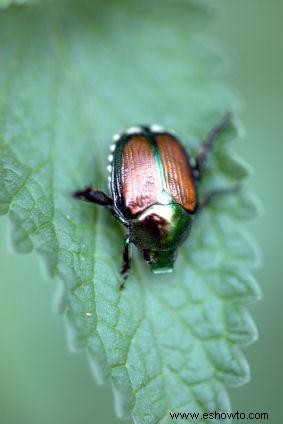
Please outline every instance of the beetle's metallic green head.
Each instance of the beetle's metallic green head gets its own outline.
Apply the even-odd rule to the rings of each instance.
[[[155,204],[148,208],[131,223],[131,238],[133,242],[143,254],[145,260],[150,263],[152,271],[156,273],[168,272],[172,271],[176,257],[176,251],[178,247],[188,236],[192,221],[192,216],[178,204],[174,203],[170,203],[165,205]]]
[[[177,253],[176,249],[171,249],[173,250],[154,251],[154,250],[148,251],[150,252],[146,251],[143,252],[144,258],[150,265],[151,269],[154,273],[168,273],[173,271],[174,265],[176,259]]]

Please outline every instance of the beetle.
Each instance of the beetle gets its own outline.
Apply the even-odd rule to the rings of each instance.
[[[120,288],[124,287],[131,268],[131,244],[135,245],[142,254],[145,261],[149,263],[154,273],[172,272],[178,248],[188,237],[195,215],[215,197],[222,194],[233,191],[236,187],[214,190],[199,200],[198,187],[206,167],[207,159],[221,133],[231,125],[232,117],[230,113],[226,113],[216,126],[211,130],[206,139],[201,145],[195,159],[190,158],[179,139],[171,132],[167,131],[158,125],[130,127],[121,134],[116,134],[113,138],[114,143],[110,147],[111,153],[109,157],[109,194],[89,187],[83,190],[74,192],[74,196],[79,199],[106,207],[127,229],[124,245],[122,268],[121,267],[122,281]]]

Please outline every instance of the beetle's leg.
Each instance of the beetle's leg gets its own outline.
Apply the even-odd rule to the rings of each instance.
[[[130,241],[130,237],[128,234],[125,239],[124,246],[123,257],[123,261],[121,269],[122,281],[122,282],[120,285],[120,289],[124,289],[125,288],[125,284],[130,272],[131,268],[131,256]]]
[[[236,184],[232,186],[232,187],[220,189],[216,189],[210,192],[203,196],[203,198],[199,200],[196,211],[198,213],[216,199],[221,196],[237,192],[240,188],[240,184]]]
[[[218,137],[223,131],[231,125],[232,120],[232,116],[230,112],[227,112],[221,120],[209,133],[206,139],[202,144],[195,160],[194,172],[195,179],[198,180],[201,178],[206,166],[207,159],[209,154],[213,148]]]
[[[94,190],[91,188],[87,188],[81,191],[78,191],[74,193],[74,197],[79,199],[85,201],[98,204],[104,206],[112,206],[113,204],[113,199],[106,195],[104,192],[100,191]]]

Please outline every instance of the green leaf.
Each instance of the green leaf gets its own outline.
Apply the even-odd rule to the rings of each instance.
[[[67,317],[70,342],[74,348],[85,348],[97,381],[102,382],[110,377],[113,387],[118,416],[132,416],[136,423],[171,423],[169,412],[193,412],[230,411],[230,404],[226,388],[240,385],[249,380],[249,368],[239,347],[251,343],[256,337],[256,329],[244,305],[259,298],[259,290],[251,274],[256,258],[253,245],[247,237],[243,221],[254,216],[254,205],[245,189],[215,202],[198,217],[189,240],[180,250],[174,273],[169,276],[153,276],[135,251],[133,271],[124,292],[118,290],[123,234],[121,226],[104,210],[72,199],[70,193],[91,183],[102,189],[107,189],[107,155],[112,134],[136,123],[157,123],[175,130],[194,153],[202,139],[227,110],[237,110],[237,102],[224,84],[224,53],[206,37],[199,35],[199,29],[207,17],[206,13],[192,1],[133,1],[127,0],[87,1],[30,4],[20,9],[12,7],[0,13],[0,142],[0,213],[8,214],[13,224],[12,239],[17,251],[26,253],[34,249],[45,258],[49,274],[64,282],[64,292],[60,307]],[[212,187],[225,187],[244,180],[246,168],[230,151],[236,142],[236,130],[232,129],[219,140],[201,189],[204,194]]]

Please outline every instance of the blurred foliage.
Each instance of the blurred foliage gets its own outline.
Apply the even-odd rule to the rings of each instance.
[[[28,0],[0,0],[0,8],[3,7],[1,8],[7,7],[13,4],[13,3],[18,4],[22,4],[26,2]]]
[[[261,247],[262,255],[262,266],[256,273],[263,291],[264,299],[252,309],[259,331],[259,341],[246,351],[252,370],[252,382],[233,393],[233,410],[269,412],[270,418],[268,422],[276,424],[281,421],[281,409],[283,378],[282,367],[283,343],[282,320],[282,308],[283,288],[282,281],[283,269],[281,256],[283,249],[283,242],[281,226],[283,205],[282,186],[283,129],[282,125],[283,105],[283,56],[282,49],[283,29],[282,25],[283,15],[283,1],[277,0],[270,2],[252,0],[248,2],[242,0],[235,2],[219,2],[220,18],[214,27],[215,33],[235,51],[234,63],[235,67],[231,80],[243,95],[243,121],[247,132],[246,141],[237,147],[238,152],[246,158],[252,166],[251,187],[259,194],[262,205],[261,217],[251,224],[251,228],[256,235]]]

